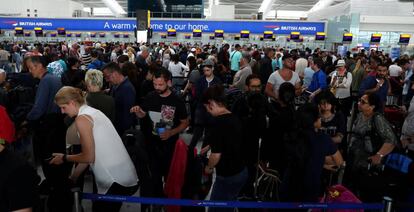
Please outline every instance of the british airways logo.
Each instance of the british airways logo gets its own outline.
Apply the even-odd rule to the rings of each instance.
[[[269,26],[265,26],[265,28],[271,28],[276,31],[280,30],[281,27],[277,25],[267,25]]]
[[[18,22],[16,21],[4,21],[3,23],[12,25],[13,26],[18,26]]]

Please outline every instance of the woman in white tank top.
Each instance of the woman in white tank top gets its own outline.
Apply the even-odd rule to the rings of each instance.
[[[55,101],[61,109],[61,111],[71,117],[76,117],[75,123],[80,141],[82,153],[74,155],[68,155],[60,153],[53,153],[54,158],[49,163],[58,165],[67,161],[79,164],[70,178],[75,179],[90,165],[94,174],[99,194],[131,195],[136,193],[138,180],[135,168],[128,154],[120,137],[109,119],[100,111],[86,105],[82,91],[76,88],[65,86],[59,90],[55,97]],[[94,211],[118,211],[123,204],[114,203],[94,202]]]

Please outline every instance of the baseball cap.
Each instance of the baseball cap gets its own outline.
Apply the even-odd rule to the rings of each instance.
[[[402,71],[402,68],[396,65],[391,65],[389,68],[389,72],[391,77],[398,77]]]
[[[336,67],[341,67],[345,66],[346,62],[345,64],[345,60],[340,59],[342,60],[338,60]]]
[[[214,62],[212,61],[213,60],[207,59],[203,62],[202,66],[209,66],[213,67],[214,66]]]

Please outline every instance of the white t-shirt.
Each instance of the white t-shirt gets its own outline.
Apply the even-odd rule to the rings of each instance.
[[[190,69],[181,62],[176,63],[172,61],[169,63],[168,70],[172,73],[172,77],[183,77],[185,73]]]
[[[138,180],[135,168],[127,151],[120,137],[111,122],[102,112],[87,105],[82,105],[79,110],[78,116],[82,115],[86,115],[90,116],[93,127],[93,132],[95,151],[95,159],[94,163],[90,164],[94,174],[99,194],[106,194],[111,185],[115,182],[125,187],[131,187],[137,185]]]
[[[334,79],[337,75],[338,74],[337,71],[334,71],[333,73],[332,71],[331,86],[340,86],[336,88],[335,97],[341,99],[347,98],[351,96],[350,91],[350,87],[352,83],[352,75],[350,72],[346,72],[346,75],[343,77],[338,77],[334,85],[333,83]]]
[[[282,78],[279,72],[280,71],[274,71],[270,76],[268,80],[268,83],[272,84],[273,89],[273,93],[274,91],[276,97],[278,97],[278,92],[280,85],[284,83],[284,82],[288,82],[295,86],[296,84],[300,83],[300,79],[298,74],[294,72],[292,72],[292,76],[290,80],[286,81]]]

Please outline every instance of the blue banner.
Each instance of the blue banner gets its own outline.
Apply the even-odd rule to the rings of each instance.
[[[151,28],[156,32],[165,32],[170,28],[176,29],[179,32],[191,32],[195,29],[200,29],[204,32],[211,33],[215,30],[224,30],[224,33],[240,33],[241,30],[248,30],[253,34],[263,34],[264,31],[272,31],[276,34],[289,34],[292,32],[299,32],[303,35],[314,35],[318,32],[325,32],[325,22],[288,22],[266,21],[219,21],[205,20],[161,19],[151,19]],[[45,30],[55,30],[61,27],[67,30],[80,31],[117,31],[121,32],[126,31],[133,31],[136,27],[136,19],[63,19],[41,18],[24,18],[0,17],[0,29],[12,30],[16,27],[22,27],[26,30],[32,30],[36,27],[41,27]]]
[[[167,205],[185,206],[200,207],[209,207],[232,208],[236,207],[239,208],[256,208],[279,209],[356,209],[381,210],[384,208],[384,204],[380,203],[332,203],[328,204],[320,203],[299,203],[277,202],[259,202],[225,201],[193,200],[177,199],[155,198],[150,198],[130,196],[108,195],[103,195],[87,193],[82,193],[82,199],[88,199],[94,201],[117,202],[139,203],[144,204]]]

